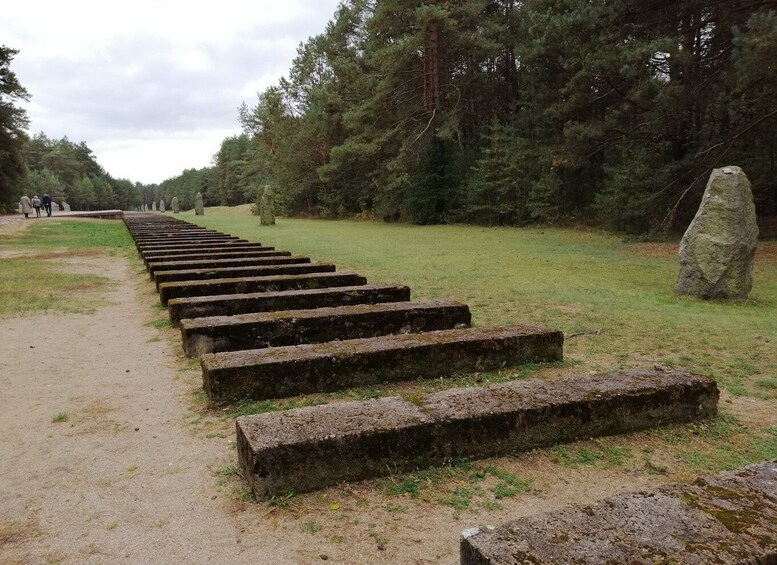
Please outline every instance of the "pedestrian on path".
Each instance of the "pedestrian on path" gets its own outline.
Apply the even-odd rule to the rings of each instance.
[[[42,199],[43,206],[47,216],[50,217],[52,214],[52,200],[50,196],[46,193],[45,193]]]
[[[36,217],[40,217],[41,200],[40,199],[36,194],[32,199],[32,205],[35,210],[36,214]]]
[[[28,218],[30,213],[32,212],[32,206],[31,201],[29,197],[24,194],[21,198],[19,203],[25,218]]]

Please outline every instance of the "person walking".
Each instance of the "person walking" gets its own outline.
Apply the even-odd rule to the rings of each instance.
[[[19,203],[25,218],[28,218],[30,213],[32,212],[32,206],[31,201],[29,197],[24,194],[21,198]]]
[[[45,193],[42,199],[42,203],[47,216],[50,217],[52,214],[52,200],[50,196],[46,193]]]
[[[40,199],[36,194],[32,199],[32,205],[35,210],[36,214],[36,217],[40,217],[41,200]]]

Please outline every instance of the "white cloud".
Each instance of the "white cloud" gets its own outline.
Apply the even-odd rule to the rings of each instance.
[[[241,102],[256,103],[256,93],[273,84],[288,70],[299,43],[310,36],[322,32],[334,13],[339,0],[255,0],[251,2],[225,0],[209,5],[179,1],[140,0],[130,3],[79,0],[64,2],[30,0],[4,12],[0,25],[1,42],[20,51],[10,67],[34,98],[27,107],[31,121],[30,134],[42,131],[52,138],[65,136],[74,141],[86,141],[103,167],[113,176],[143,182],[160,182],[186,169],[208,166],[224,137],[238,133],[237,109]]]

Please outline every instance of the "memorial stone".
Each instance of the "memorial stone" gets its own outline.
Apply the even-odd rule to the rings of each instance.
[[[200,192],[198,192],[195,197],[195,214],[198,215],[204,215],[204,207],[203,200],[202,196]]]
[[[676,286],[677,293],[691,295],[706,299],[746,300],[751,290],[753,282],[752,275],[754,259],[758,236],[758,229],[750,182],[740,167],[728,166],[712,171],[698,211],[682,239],[679,252],[680,270]]]
[[[159,210],[160,212],[164,212],[166,211],[164,198],[160,200],[160,205]]]
[[[156,201],[153,201],[152,204],[152,211],[157,211],[157,206]]]
[[[171,203],[172,210],[174,214],[176,214],[180,212],[180,208],[178,199],[177,197],[173,197]]]
[[[264,188],[260,201],[260,225],[275,225],[274,202],[274,196],[271,186],[267,185]]]

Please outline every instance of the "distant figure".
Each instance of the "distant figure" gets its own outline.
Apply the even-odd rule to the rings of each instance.
[[[35,210],[36,214],[36,217],[40,217],[41,200],[40,199],[36,194],[32,199],[32,205]]]
[[[52,200],[50,196],[46,193],[45,193],[42,199],[43,206],[47,216],[50,217],[52,214]]]
[[[23,214],[27,219],[32,211],[32,206],[31,201],[29,197],[24,194],[21,198],[19,203]]]

